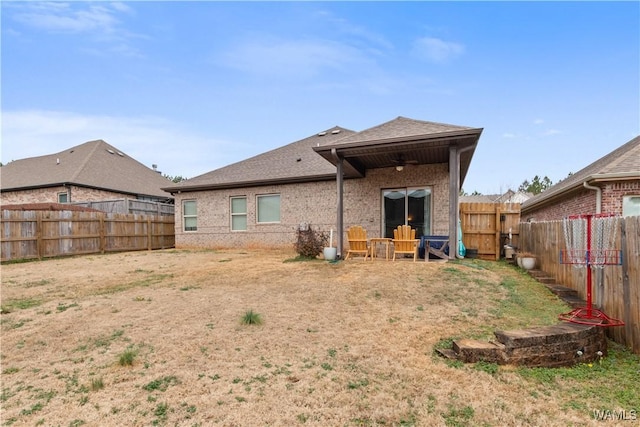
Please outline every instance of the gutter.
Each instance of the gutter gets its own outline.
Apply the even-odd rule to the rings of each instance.
[[[436,142],[445,141],[458,137],[468,137],[479,136],[484,128],[469,128],[467,129],[416,135],[402,136],[380,139],[351,142],[346,143],[338,141],[324,145],[313,147],[313,150],[317,152],[330,152],[332,148],[336,148],[343,152],[349,149],[360,148],[367,147],[365,148],[384,146],[393,143],[393,147],[397,147],[399,142],[404,142],[408,144],[419,142]],[[343,138],[347,139],[348,137]]]

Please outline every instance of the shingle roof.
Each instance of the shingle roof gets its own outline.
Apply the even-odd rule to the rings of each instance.
[[[421,136],[469,130],[474,128],[447,124],[417,120],[400,116],[395,119],[354,134],[335,142],[336,145],[356,144],[360,142],[366,142],[402,139]],[[332,144],[331,142],[325,141],[320,146],[324,146]]]
[[[306,138],[227,166],[223,167],[164,188],[168,191],[173,192],[180,190],[197,190],[213,188],[230,188],[280,182],[301,182],[322,179],[335,179],[336,167],[314,152],[313,147],[323,143],[331,143],[355,133],[353,131],[337,126]]]
[[[169,181],[157,172],[145,166],[116,148],[102,140],[94,140],[68,149],[58,153],[13,161],[0,168],[1,178],[1,191],[8,191],[55,186],[65,184],[71,184],[135,195],[161,197],[171,197],[161,189]]]
[[[530,209],[552,198],[560,196],[564,193],[583,186],[584,181],[622,179],[640,179],[640,135],[601,158],[556,184],[545,191],[524,202],[522,206],[523,211]]]

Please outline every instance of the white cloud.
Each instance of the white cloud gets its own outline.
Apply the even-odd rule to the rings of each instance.
[[[415,41],[412,50],[413,54],[423,59],[437,63],[446,63],[462,55],[465,51],[465,47],[458,43],[445,41],[441,39],[433,37],[424,37]]]
[[[543,136],[551,136],[563,133],[559,130],[555,129],[547,129],[543,134]]]
[[[29,110],[2,112],[2,150],[1,157],[4,164],[13,160],[56,153],[91,140],[102,139],[149,167],[155,163],[163,173],[192,177],[218,168],[242,158],[247,150],[246,146],[240,143],[221,140],[211,136],[203,136],[184,129],[183,125],[161,117],[123,117],[104,115],[84,115],[71,112]]]
[[[102,44],[92,49],[83,48],[84,51],[105,52],[105,43],[107,47],[106,51],[127,56],[140,56],[136,49],[130,43],[132,39],[148,38],[144,35],[133,33],[125,28],[121,18],[127,15],[133,15],[134,10],[125,3],[113,2],[13,2],[7,10],[7,15],[13,18],[13,21],[23,26],[53,34],[84,34],[88,40],[100,42]],[[20,29],[11,29],[14,34],[21,34]]]
[[[70,3],[62,2],[36,2],[25,4],[23,9],[15,14],[14,18],[26,26],[54,32],[69,32],[76,33],[94,31],[113,31],[118,24],[114,11],[124,11],[120,6],[114,7],[108,3],[89,3],[84,10]]]
[[[536,119],[532,122],[536,125],[539,125],[544,123],[544,120],[539,118],[537,119]]]
[[[508,133],[503,133],[502,137],[508,139],[512,139],[517,137],[517,135],[516,134],[507,132]]]
[[[270,37],[262,37],[262,38],[238,44],[232,47],[220,56],[220,61],[225,65],[252,74],[272,76],[307,78],[313,77],[326,70],[338,71],[347,70],[355,63],[368,61],[365,56],[357,49],[345,44],[326,40],[289,40]]]

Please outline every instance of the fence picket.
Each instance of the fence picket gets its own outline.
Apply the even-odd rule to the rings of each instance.
[[[3,210],[0,227],[0,261],[96,253],[102,253],[110,251],[146,250],[170,248],[175,246],[174,216],[155,216],[131,214],[112,214],[100,212],[52,211],[17,211]]]

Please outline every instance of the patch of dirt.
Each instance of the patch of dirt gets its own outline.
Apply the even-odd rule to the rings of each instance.
[[[296,254],[278,251],[204,251],[168,250],[87,256],[3,265],[1,295],[3,310],[1,360],[2,372],[1,425],[128,425],[318,426],[367,425],[590,425],[586,415],[566,409],[556,397],[530,394],[523,379],[507,372],[497,376],[469,368],[456,367],[433,355],[434,345],[444,338],[488,334],[501,324],[493,313],[507,292],[499,285],[501,277],[492,271],[463,264],[411,262],[408,258],[392,262],[355,259],[344,262],[284,262]],[[241,318],[249,309],[261,314],[262,325],[241,325]],[[134,355],[132,365],[120,364],[126,352]]]

